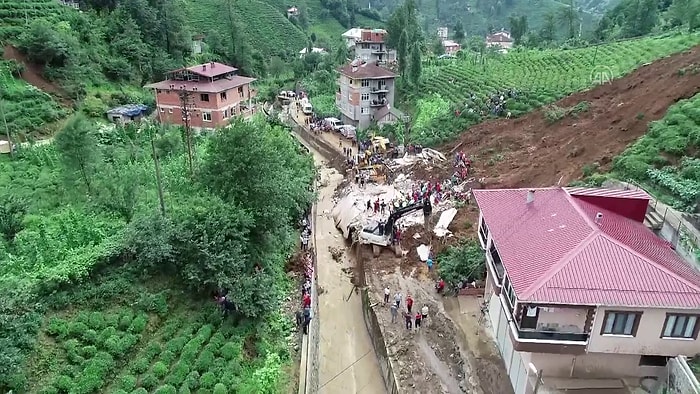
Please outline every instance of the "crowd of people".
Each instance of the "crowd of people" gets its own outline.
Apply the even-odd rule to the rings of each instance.
[[[427,304],[425,304],[419,309],[416,307],[414,311],[414,305],[415,301],[411,295],[408,293],[404,302],[402,291],[398,290],[394,295],[393,300],[390,304],[391,291],[387,285],[384,290],[384,305],[389,305],[391,314],[391,323],[398,323],[399,310],[404,319],[406,330],[412,330],[419,331],[423,324],[427,324],[427,320],[429,316],[429,308]],[[401,305],[403,301],[405,305],[405,309]]]
[[[300,221],[302,257],[304,269],[304,275],[303,282],[301,286],[301,310],[296,312],[296,325],[301,328],[304,335],[308,334],[308,328],[312,318],[311,305],[312,301],[311,296],[312,280],[314,273],[314,262],[313,251],[310,249],[309,244],[312,230],[309,218],[309,212],[306,212],[304,216]]]

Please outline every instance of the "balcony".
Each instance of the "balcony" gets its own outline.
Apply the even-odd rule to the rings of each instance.
[[[373,95],[374,94],[388,93],[389,91],[386,85],[382,85],[384,86],[373,86],[370,91]]]
[[[384,49],[380,48],[372,48],[371,50],[373,54],[384,54],[388,52]]]
[[[510,323],[512,341],[515,350],[530,352],[578,354],[585,352],[591,332],[595,308],[591,306],[578,306],[519,304],[514,310],[514,317]],[[503,306],[507,307],[510,303],[504,301]]]
[[[536,340],[553,341],[586,342],[589,337],[589,333],[573,333],[550,331],[521,330],[520,330],[518,330],[518,339],[523,339]]]
[[[372,107],[380,107],[388,104],[388,100],[385,98],[381,98],[377,99],[371,100],[370,105]]]

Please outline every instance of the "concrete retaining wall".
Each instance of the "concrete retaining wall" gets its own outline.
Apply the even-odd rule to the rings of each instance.
[[[700,394],[700,383],[693,373],[684,356],[679,356],[669,360],[668,367],[668,378],[666,392],[669,394]]]

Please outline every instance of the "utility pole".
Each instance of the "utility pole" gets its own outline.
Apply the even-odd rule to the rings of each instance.
[[[181,104],[181,112],[184,125],[186,144],[188,156],[188,161],[190,176],[194,176],[193,161],[192,139],[191,118],[192,107],[193,107],[192,93],[186,90],[185,86],[182,86],[180,90],[179,96]]]
[[[165,216],[165,208],[164,195],[163,191],[161,173],[158,156],[156,152],[153,133],[154,133],[154,127],[151,125],[149,133],[152,150],[152,152],[155,168],[155,172],[157,184],[160,207],[162,216]]]

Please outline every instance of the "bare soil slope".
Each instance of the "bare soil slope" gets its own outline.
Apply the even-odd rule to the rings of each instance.
[[[439,150],[446,153],[461,149],[467,154],[476,155],[475,165],[476,177],[484,179],[483,186],[488,188],[503,187],[553,186],[561,179],[562,186],[582,176],[582,166],[596,162],[604,169],[609,167],[613,158],[648,130],[648,122],[662,118],[668,107],[681,99],[689,98],[700,91],[700,45],[688,51],[665,58],[644,66],[625,77],[570,96],[554,104],[560,108],[571,108],[582,102],[589,102],[589,107],[587,111],[565,117],[553,123],[546,119],[547,107],[517,119],[502,119],[485,122],[468,129],[457,140],[442,146]],[[435,169],[427,177],[446,176],[451,169]]]
[[[64,106],[71,107],[72,105],[71,101],[65,91],[58,85],[47,80],[43,76],[43,67],[33,63],[26,58],[26,56],[21,53],[14,47],[10,45],[4,46],[3,59],[8,60],[14,60],[24,65],[24,70],[21,75],[21,78],[28,83],[47,93],[51,94],[54,97]]]

